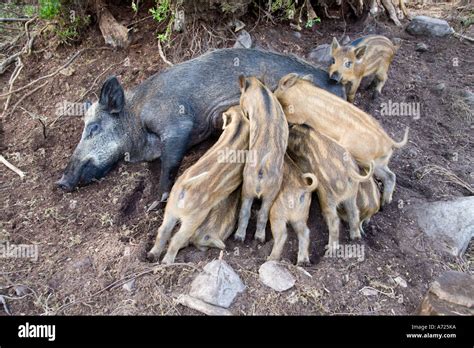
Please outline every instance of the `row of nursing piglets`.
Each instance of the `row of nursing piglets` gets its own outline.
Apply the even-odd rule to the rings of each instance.
[[[265,229],[269,218],[275,243],[268,259],[279,260],[287,237],[287,224],[291,224],[298,237],[299,244],[297,264],[309,263],[310,230],[307,225],[312,193],[316,192],[329,232],[328,249],[335,250],[339,245],[340,218],[348,222],[351,240],[361,238],[362,224],[380,209],[380,205],[390,203],[395,186],[395,174],[387,167],[394,149],[406,145],[408,137],[408,127],[402,142],[393,141],[375,119],[355,106],[315,86],[309,77],[292,73],[283,77],[273,93],[258,78],[239,76],[241,94],[240,105],[229,108],[223,115],[223,132],[217,142],[192,166],[181,175],[172,188],[154,246],[148,254],[149,259],[157,261],[164,251],[176,224],[180,221],[180,228],[172,238],[162,262],[173,263],[179,250],[191,243],[200,248],[213,247],[224,249],[226,239],[233,233],[238,217],[238,225],[234,238],[241,241],[245,239],[252,203],[255,198],[262,200],[258,214],[255,237],[260,242],[265,242]],[[374,175],[383,182],[382,198],[374,179]],[[228,155],[246,152],[245,160],[236,160],[239,156]]]

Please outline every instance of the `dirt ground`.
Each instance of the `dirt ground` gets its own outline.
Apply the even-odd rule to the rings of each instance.
[[[12,244],[34,244],[39,246],[39,260],[3,258],[0,262],[0,294],[5,295],[11,314],[150,315],[194,315],[198,313],[173,302],[179,295],[187,291],[191,281],[206,263],[218,257],[219,250],[199,251],[192,247],[182,250],[173,266],[154,265],[144,260],[162,220],[162,211],[145,214],[145,207],[153,200],[157,182],[156,168],[159,164],[121,164],[104,179],[67,194],[54,187],[80,138],[83,122],[80,117],[63,117],[54,122],[58,103],[75,101],[91,87],[88,98],[95,99],[105,76],[115,74],[128,89],[165,67],[158,53],[153,22],[146,19],[136,27],[135,41],[128,50],[93,50],[85,52],[72,64],[71,76],[59,74],[47,85],[23,101],[13,114],[4,117],[0,145],[2,155],[26,173],[24,180],[0,164],[0,238]],[[272,248],[271,234],[267,226],[267,243],[263,245],[253,242],[251,231],[244,244],[228,239],[224,258],[241,277],[248,289],[237,297],[229,310],[240,315],[328,315],[333,314],[402,315],[414,313],[429,285],[441,272],[451,269],[472,273],[473,248],[472,243],[463,259],[450,257],[437,251],[411,218],[410,213],[418,203],[468,196],[470,192],[454,181],[454,175],[469,185],[473,183],[472,115],[460,103],[459,93],[463,90],[474,90],[473,45],[455,38],[439,39],[417,38],[384,21],[366,25],[326,21],[312,29],[304,29],[299,36],[286,24],[273,24],[262,19],[254,28],[254,19],[244,19],[257,47],[304,56],[317,45],[330,42],[333,36],[349,35],[351,39],[371,32],[401,38],[402,44],[390,68],[389,79],[380,100],[373,103],[370,92],[361,88],[355,104],[375,116],[394,139],[401,139],[406,126],[410,127],[409,145],[394,154],[390,165],[398,180],[393,202],[373,217],[360,244],[364,247],[364,259],[323,257],[328,234],[315,198],[310,213],[312,267],[295,267],[297,243],[292,232],[282,260],[297,279],[295,287],[279,294],[259,283],[258,270]],[[39,42],[14,85],[19,87],[56,69],[82,47],[103,47],[103,40],[97,28],[91,30],[81,45],[48,49],[47,42]],[[420,103],[420,117],[381,115],[381,103],[390,101]],[[194,163],[216,139],[210,139],[187,154],[180,171]],[[164,51],[175,64],[200,53],[189,50],[176,57],[170,48]],[[414,50],[419,41],[428,44],[428,51],[421,53]],[[5,92],[10,73],[0,75],[0,84]],[[46,139],[41,124],[33,115],[46,116]],[[131,292],[121,285],[135,278]],[[230,37],[218,47],[231,47],[234,40]],[[408,285],[403,288],[393,280],[402,277]],[[351,244],[345,228],[341,243]],[[431,171],[433,165],[444,169],[448,172]],[[376,291],[367,297],[366,289]]]

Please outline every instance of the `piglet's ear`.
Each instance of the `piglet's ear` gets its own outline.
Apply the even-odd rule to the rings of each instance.
[[[331,53],[335,51],[340,48],[340,45],[337,39],[335,38],[337,37],[333,37],[333,40],[331,46]]]
[[[355,52],[355,55],[357,59],[361,59],[364,55],[366,51],[367,47],[368,46],[364,45],[360,47],[358,47],[356,48],[354,54]]]
[[[99,104],[103,106],[107,112],[114,114],[119,113],[122,111],[125,104],[125,98],[124,91],[118,80],[115,76],[111,76],[104,83],[102,87],[100,95]]]
[[[290,73],[281,78],[279,82],[278,87],[279,89],[284,90],[291,87],[292,86],[296,83],[299,77],[298,74],[294,73]]]

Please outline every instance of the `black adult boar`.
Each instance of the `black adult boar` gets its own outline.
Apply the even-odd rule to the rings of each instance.
[[[342,86],[330,80],[327,73],[295,57],[251,49],[220,49],[172,67],[152,76],[138,86],[131,93],[125,93],[118,80],[114,77],[107,79],[102,87],[99,100],[90,107],[84,119],[85,125],[81,139],[72,156],[61,179],[57,182],[58,186],[67,191],[73,190],[79,183],[86,184],[105,175],[121,158],[134,162],[161,159],[161,170],[159,186],[159,195],[162,201],[166,200],[171,187],[174,176],[187,149],[209,137],[214,130],[218,129],[222,112],[239,103],[240,92],[238,82],[239,75],[264,77],[267,85],[273,90],[281,77],[293,72],[302,75],[312,75],[315,84],[345,99],[345,92]]]

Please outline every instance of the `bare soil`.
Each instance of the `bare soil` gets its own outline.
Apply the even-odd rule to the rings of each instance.
[[[39,248],[39,259],[2,259],[0,265],[0,294],[11,296],[7,302],[13,314],[195,315],[195,311],[173,303],[178,295],[187,291],[192,280],[206,263],[218,257],[219,250],[199,251],[192,247],[181,250],[174,266],[152,265],[144,258],[154,239],[162,218],[162,211],[145,214],[145,207],[154,199],[159,163],[121,164],[104,179],[68,194],[54,187],[80,138],[83,122],[80,117],[62,117],[53,124],[58,103],[75,101],[90,88],[89,99],[96,99],[103,79],[114,73],[128,89],[165,67],[158,53],[153,22],[147,19],[138,25],[133,45],[127,50],[93,50],[85,52],[72,64],[72,76],[58,75],[47,85],[23,101],[14,113],[4,118],[0,144],[1,153],[11,162],[27,173],[24,181],[0,163],[0,238],[12,244],[36,244]],[[472,44],[454,39],[413,38],[401,29],[384,22],[370,23],[366,25],[326,21],[314,28],[302,30],[300,38],[287,24],[273,24],[262,19],[254,29],[254,20],[245,21],[257,47],[304,56],[317,45],[330,42],[333,36],[349,35],[352,39],[372,32],[402,39],[402,44],[389,71],[389,79],[379,100],[373,102],[370,92],[362,86],[355,103],[377,118],[393,139],[401,139],[406,126],[410,127],[409,145],[394,154],[391,165],[398,178],[394,202],[373,217],[360,244],[364,247],[364,259],[323,257],[328,233],[314,198],[308,225],[312,231],[311,254],[312,266],[303,269],[292,265],[296,260],[297,243],[292,233],[284,254],[284,262],[297,279],[295,287],[279,294],[259,282],[258,269],[269,254],[272,246],[271,233],[267,227],[267,243],[261,245],[253,241],[254,216],[245,244],[228,240],[224,258],[238,273],[247,287],[229,309],[236,314],[288,315],[369,314],[402,315],[414,313],[431,281],[444,271],[450,269],[472,272],[472,245],[462,260],[437,251],[409,215],[418,203],[467,196],[470,192],[454,182],[452,175],[425,174],[426,167],[435,165],[446,169],[470,185],[473,181],[472,114],[459,107],[459,91],[474,89]],[[82,47],[103,47],[103,40],[98,29],[90,29],[86,40],[74,47],[60,47],[53,51],[43,42],[39,41],[14,86],[19,87],[56,69]],[[381,104],[387,101],[420,103],[420,117],[381,115]],[[184,160],[181,171],[194,163],[216,139],[209,139],[189,152]],[[45,139],[42,124],[30,114],[44,116],[48,125]],[[418,42],[425,42],[430,49],[422,53],[414,51]],[[132,291],[125,290],[121,284],[132,278],[136,279]],[[189,59],[201,52],[181,51],[181,59]],[[0,76],[1,87],[6,89],[10,72]],[[132,22],[131,11],[120,11],[124,21]],[[230,35],[218,47],[232,47],[233,41]],[[352,244],[345,229],[341,234],[343,244]],[[407,288],[396,284],[395,277],[402,277],[407,283]],[[28,289],[23,295],[14,293],[20,284]],[[171,47],[164,52],[178,63]],[[375,289],[375,295],[366,296],[366,289]],[[91,84],[103,72],[96,86]]]

